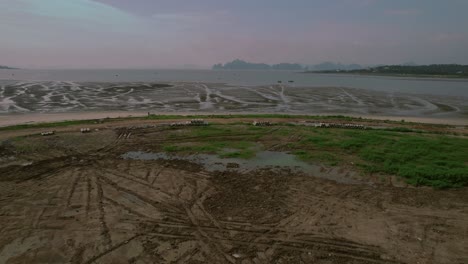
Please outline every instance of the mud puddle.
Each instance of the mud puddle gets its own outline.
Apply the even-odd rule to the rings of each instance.
[[[129,160],[183,160],[199,164],[203,166],[206,171],[229,171],[246,172],[261,169],[268,169],[277,170],[288,169],[292,171],[297,172],[316,177],[332,180],[339,183],[352,184],[362,184],[366,182],[358,180],[358,173],[338,168],[328,168],[318,165],[311,164],[301,161],[291,154],[283,152],[265,151],[257,152],[256,156],[250,159],[230,158],[222,158],[216,155],[208,154],[178,155],[169,154],[164,152],[159,152],[155,153],[139,151],[131,151],[120,156],[124,159]]]

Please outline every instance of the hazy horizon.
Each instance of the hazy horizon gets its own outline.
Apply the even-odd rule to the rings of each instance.
[[[154,69],[209,68],[216,63],[224,63],[238,58],[246,61],[272,64],[285,62],[307,64],[316,64],[327,61],[346,64],[354,63],[362,65],[415,63],[422,64],[457,63],[468,64],[468,27],[468,17],[464,14],[468,8],[468,1],[458,0],[447,2],[432,0],[395,1],[373,0],[352,0],[318,1],[296,0],[223,1],[207,0],[189,2],[180,0],[142,0],[136,1],[114,0],[0,0],[0,33],[2,37],[0,45],[0,65],[25,68],[64,69]]]

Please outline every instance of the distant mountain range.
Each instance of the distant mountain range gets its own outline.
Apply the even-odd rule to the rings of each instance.
[[[313,65],[307,65],[306,68],[307,71],[320,71],[339,70],[356,70],[365,68],[364,66],[357,64],[345,64],[329,62],[324,62],[319,64]]]
[[[374,67],[364,68],[360,69],[342,70],[340,69],[336,70],[320,70],[306,71],[312,73],[337,73],[352,74],[375,75],[384,75],[407,76],[431,76],[440,77],[438,76],[447,77],[461,77],[465,78],[468,77],[468,65],[448,64],[417,65],[414,66],[410,64],[406,64],[402,65],[385,65]]]
[[[216,64],[211,68],[214,70],[292,70],[301,71],[305,69],[301,64],[293,63],[282,63],[278,64],[270,65],[263,63],[252,63],[237,59],[230,62],[224,64],[224,65],[220,63]]]
[[[365,67],[358,64],[345,64],[329,62],[324,62],[319,64],[313,65],[304,65],[297,63],[282,63],[271,65],[263,63],[253,63],[238,59],[228,62],[224,64],[221,63],[213,65],[212,69],[217,70],[281,70],[304,71],[317,71],[340,70],[351,70],[364,69]]]
[[[0,65],[0,69],[18,69],[16,68],[6,66]]]

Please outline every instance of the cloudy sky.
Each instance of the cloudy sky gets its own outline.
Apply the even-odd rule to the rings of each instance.
[[[250,61],[270,63],[293,62],[313,64],[325,61],[366,64],[394,64],[412,61],[422,64],[431,63],[468,63],[468,0],[245,0],[34,0],[0,0],[0,64],[28,68],[172,68],[187,65],[198,65],[204,67],[238,58]]]

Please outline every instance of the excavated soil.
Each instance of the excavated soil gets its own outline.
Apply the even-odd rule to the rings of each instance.
[[[279,263],[468,263],[468,194],[466,190],[435,190],[428,188],[397,187],[387,184],[344,184],[285,169],[280,170],[264,169],[240,172],[235,170],[210,172],[198,164],[181,160],[125,160],[120,157],[123,153],[140,149],[157,149],[164,131],[157,128],[148,128],[129,134],[120,129],[105,129],[85,135],[74,132],[65,132],[51,137],[29,136],[26,140],[43,141],[51,146],[35,152],[17,151],[9,144],[2,144],[0,159],[0,263]]]

